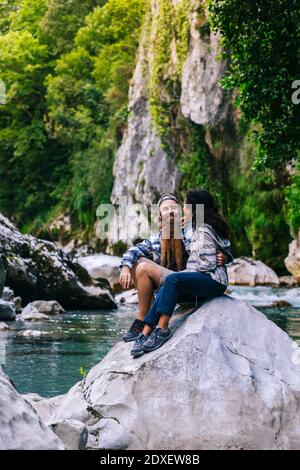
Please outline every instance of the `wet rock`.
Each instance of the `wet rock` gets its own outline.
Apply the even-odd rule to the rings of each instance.
[[[14,300],[14,294],[13,290],[8,287],[4,287],[2,294],[2,299],[8,302],[13,302]]]
[[[112,294],[109,289],[103,287],[91,278],[86,270],[57,247],[55,243],[44,240],[38,239],[30,235],[22,235],[9,220],[0,214],[0,252],[3,256],[5,262],[7,274],[6,284],[13,289],[16,295],[21,297],[25,304],[33,300],[42,299],[59,301],[64,308],[85,309],[99,309],[116,307]]]
[[[48,321],[50,320],[50,316],[46,314],[40,312],[33,303],[29,303],[23,310],[19,317],[20,320],[27,321]]]
[[[228,267],[228,277],[230,285],[250,285],[248,286],[262,285],[279,286],[279,279],[276,273],[269,267],[260,260],[255,260],[251,258],[247,257],[241,257],[239,258],[235,258],[233,263]]]
[[[299,284],[298,283],[295,278],[292,277],[294,276],[280,276],[279,278],[280,286],[295,287]]]
[[[0,320],[4,320],[7,321],[11,320],[15,320],[16,316],[16,314],[15,310],[11,304],[12,303],[7,302],[2,299],[0,299]]]
[[[40,314],[41,313],[42,313],[46,315],[55,315],[60,314],[65,312],[65,311],[61,305],[56,301],[52,301],[36,300],[38,301],[34,301],[27,305],[23,311],[23,312],[27,310],[27,309],[36,308]]]
[[[284,300],[276,300],[278,301],[273,301],[272,303],[272,307],[284,308],[288,308],[293,306],[288,302]]]

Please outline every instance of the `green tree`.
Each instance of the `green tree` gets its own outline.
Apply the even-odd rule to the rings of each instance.
[[[106,0],[63,0],[48,0],[48,5],[47,10],[40,23],[41,35],[43,39],[51,48],[56,56],[59,56],[72,50],[74,39],[78,30],[84,25],[85,17],[92,11],[94,7],[103,5]]]
[[[51,121],[49,125],[55,138],[70,149],[70,163],[72,174],[70,185],[71,198],[70,203],[74,222],[91,228],[95,220],[96,208],[100,202],[109,202],[113,181],[112,169],[115,154],[121,139],[123,128],[126,122],[129,81],[132,75],[141,26],[145,10],[145,3],[141,0],[109,0],[104,6],[95,8],[87,17],[85,24],[78,32],[74,40],[75,46],[70,52],[61,56],[53,74],[49,75],[47,82],[48,91],[47,98]]]
[[[209,7],[210,15],[213,28],[222,33],[223,56],[229,60],[229,70],[223,81],[224,86],[228,88],[236,88],[238,92],[237,103],[241,109],[245,120],[257,124],[253,135],[259,147],[254,165],[257,169],[282,167],[286,163],[298,157],[299,150],[300,117],[299,106],[294,105],[291,98],[292,94],[292,83],[300,77],[300,21],[300,4],[298,0],[209,0]]]
[[[0,209],[17,222],[25,224],[34,221],[40,226],[57,207],[67,205],[72,166],[69,162],[71,152],[68,146],[59,140],[51,130],[53,125],[50,121],[49,111],[45,97],[47,93],[47,77],[54,71],[60,50],[72,49],[74,37],[78,29],[84,22],[85,15],[97,4],[102,4],[102,2],[77,2],[73,1],[59,2],[52,0],[21,0],[17,1],[1,1],[0,10],[5,16],[0,20],[0,77],[7,87],[6,104],[0,107]],[[67,27],[63,27],[63,20],[67,20]]]

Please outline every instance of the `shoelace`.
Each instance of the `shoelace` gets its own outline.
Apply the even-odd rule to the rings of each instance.
[[[160,328],[155,328],[152,333],[153,337],[157,337],[159,334],[161,330]]]
[[[138,340],[136,340],[138,344],[142,343],[142,342],[145,337],[145,336],[146,335],[142,334],[136,339]]]

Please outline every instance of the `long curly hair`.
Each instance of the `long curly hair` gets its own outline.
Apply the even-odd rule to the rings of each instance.
[[[185,268],[186,263],[187,259],[187,252],[183,243],[182,238],[174,238],[174,219],[170,217],[170,222],[168,226],[169,230],[169,237],[161,236],[161,257],[160,262],[161,266],[165,267],[174,271],[180,271]],[[161,211],[159,211],[159,229],[162,236],[164,232],[164,226],[163,217]]]
[[[192,226],[194,230],[196,227],[196,210],[197,204],[204,204],[204,222],[210,225],[215,230],[217,234],[223,238],[229,239],[231,234],[231,230],[229,225],[225,218],[221,215],[219,211],[215,200],[213,196],[206,190],[200,189],[191,189],[186,192],[185,199],[185,203],[191,205],[192,211]]]

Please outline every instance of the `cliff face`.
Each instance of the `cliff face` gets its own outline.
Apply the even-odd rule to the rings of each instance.
[[[281,274],[287,274],[283,261],[287,254],[291,238],[285,218],[283,189],[288,184],[285,176],[277,174],[273,179],[253,171],[252,166],[256,150],[254,143],[249,137],[250,124],[241,123],[239,108],[234,108],[234,94],[221,88],[220,82],[226,71],[227,64],[221,57],[221,38],[211,30],[204,0],[149,0],[149,9],[143,25],[136,65],[129,92],[129,116],[122,143],[117,153],[114,168],[114,183],[111,200],[117,206],[120,196],[127,196],[129,205],[135,202],[145,205],[156,202],[162,193],[169,192],[177,194],[182,199],[187,188],[202,187],[210,190],[216,197],[220,210],[229,221],[234,233],[232,243],[235,256],[251,256],[261,260]],[[143,233],[140,227],[146,227],[147,217],[141,211],[137,216],[132,212],[128,218],[128,230],[123,230],[124,216],[118,233],[113,229],[114,238],[109,237],[111,248],[118,239],[130,244],[137,238],[141,238]]]
[[[139,202],[149,204],[153,201],[154,197],[164,192],[175,192],[179,182],[179,173],[174,162],[167,158],[166,153],[162,148],[162,143],[154,124],[149,107],[149,80],[151,72],[151,57],[152,51],[149,47],[149,29],[155,21],[157,13],[157,1],[151,1],[151,11],[148,15],[146,25],[141,40],[136,67],[129,92],[129,116],[127,128],[124,135],[122,144],[117,154],[114,167],[114,173],[115,177],[111,200],[115,204],[120,196],[128,196],[129,202]]]
[[[184,117],[198,124],[205,125],[214,125],[220,122],[226,118],[228,111],[228,102],[223,91],[220,86],[220,81],[223,76],[226,69],[226,63],[222,60],[217,60],[220,53],[220,37],[209,30],[205,13],[202,19],[202,26],[199,27],[198,9],[201,2],[195,0],[189,20],[190,28],[190,45],[188,54],[182,70],[182,90],[180,100],[181,111]]]
[[[137,58],[137,64],[132,80],[129,95],[129,117],[122,144],[117,153],[114,168],[114,185],[111,198],[113,204],[118,204],[119,196],[127,196],[129,203],[136,202],[147,204],[154,203],[163,192],[180,193],[182,176],[178,163],[184,150],[186,129],[193,123],[206,127],[216,126],[228,119],[230,101],[221,88],[219,82],[226,68],[224,61],[216,59],[219,53],[219,37],[209,30],[207,17],[204,8],[204,2],[200,0],[189,1],[185,0],[170,1],[162,0],[151,0],[150,4],[151,8],[146,19]],[[211,144],[210,129],[206,134],[206,144]],[[132,231],[125,241],[130,242],[136,237]],[[167,137],[163,133],[167,127],[170,131]]]

